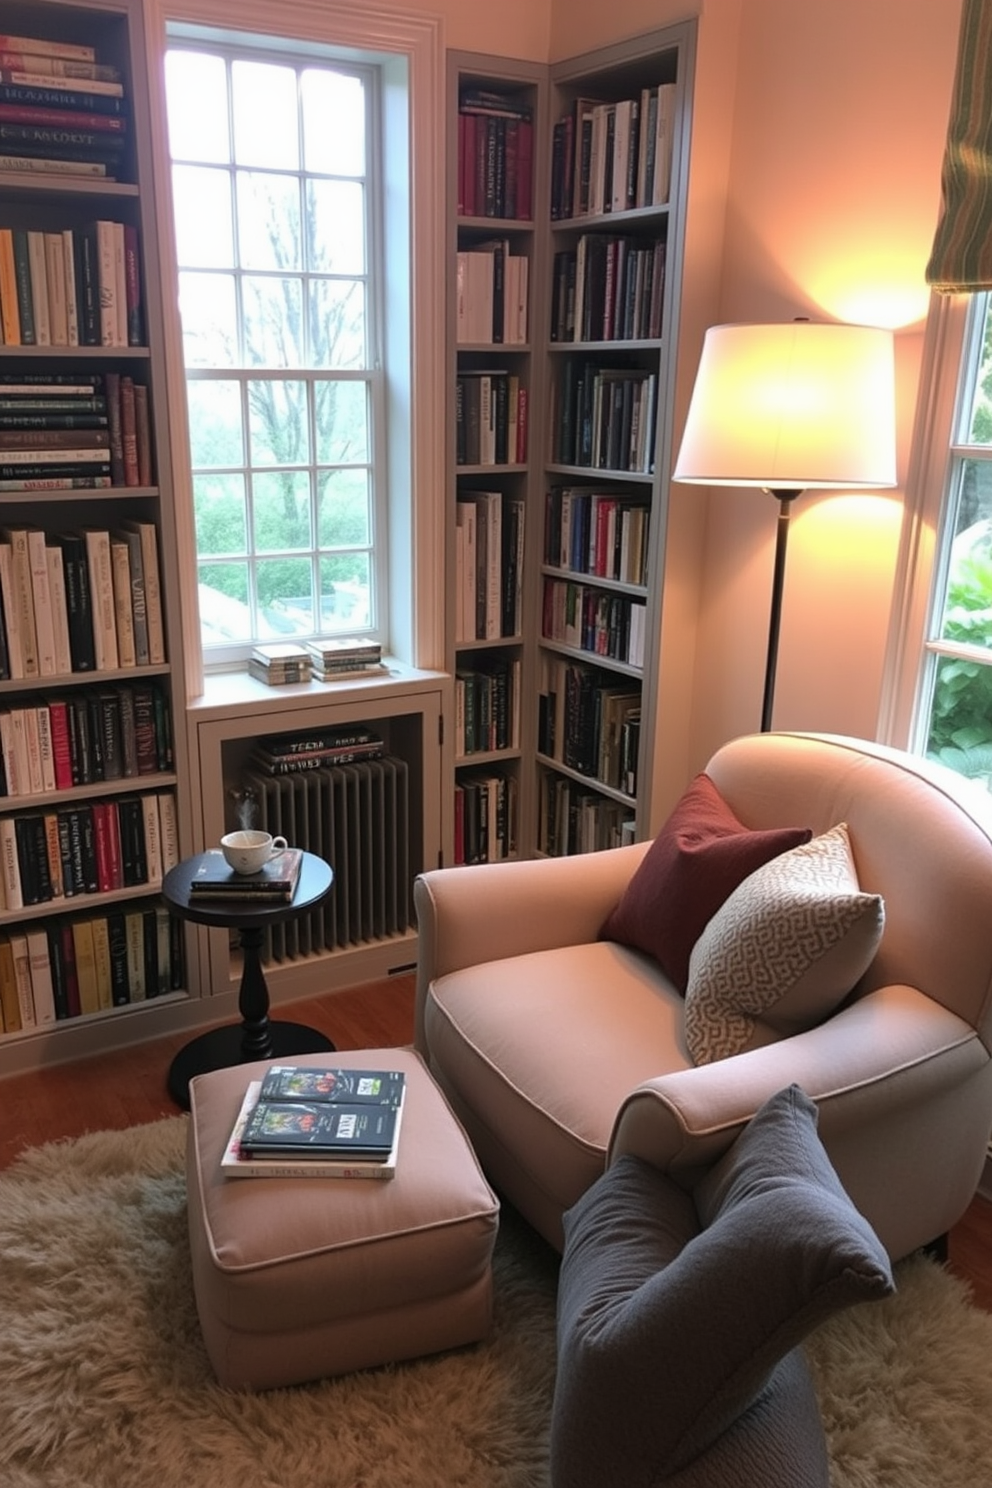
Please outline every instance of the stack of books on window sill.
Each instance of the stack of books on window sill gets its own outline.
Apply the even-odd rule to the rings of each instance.
[[[344,637],[320,638],[310,643],[308,648],[315,680],[326,682],[387,675],[389,669],[382,661],[380,642],[367,639],[362,640]]]
[[[308,683],[311,679],[312,666],[310,653],[305,647],[295,643],[269,643],[255,646],[249,658],[248,669],[251,676],[271,686],[293,683]]]

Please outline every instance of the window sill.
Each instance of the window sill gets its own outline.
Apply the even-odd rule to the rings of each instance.
[[[411,667],[387,656],[388,674],[378,677],[340,680],[330,683],[315,681],[271,686],[252,677],[242,668],[205,673],[203,681],[203,693],[189,701],[188,712],[196,722],[217,716],[232,717],[257,714],[262,709],[276,716],[308,705],[325,706],[330,701],[352,704],[367,702],[371,708],[378,698],[436,691],[440,684],[448,681],[448,673]]]

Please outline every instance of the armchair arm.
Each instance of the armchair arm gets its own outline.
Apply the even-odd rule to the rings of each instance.
[[[867,994],[813,1030],[729,1059],[657,1077],[638,1086],[624,1101],[613,1127],[608,1161],[626,1152],[638,1155],[687,1185],[723,1153],[763,1102],[780,1088],[798,1083],[820,1106],[820,1130],[826,1145],[886,1124],[898,1110],[914,1106],[924,1111],[937,1092],[957,1088],[989,1064],[988,1054],[972,1026],[915,988],[900,985],[881,988]]]
[[[436,978],[461,968],[532,952],[594,941],[651,844],[642,843],[588,854],[431,870],[418,876],[413,887],[419,934],[416,1007],[418,1047],[421,1041],[422,1009],[427,987]]]

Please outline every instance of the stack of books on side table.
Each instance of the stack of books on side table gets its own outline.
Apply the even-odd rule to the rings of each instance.
[[[190,884],[190,904],[203,903],[218,905],[228,902],[287,903],[293,898],[302,866],[303,850],[296,847],[288,847],[274,853],[258,872],[247,874],[238,872],[229,865],[220,849],[210,849],[202,855],[202,861]]]
[[[319,639],[307,644],[315,679],[325,682],[340,680],[356,680],[360,678],[388,675],[388,668],[382,661],[381,646],[377,641],[340,637]]]
[[[311,656],[307,649],[295,643],[265,643],[254,647],[249,658],[248,669],[251,676],[271,686],[293,683],[308,683],[311,679]]]
[[[273,1065],[261,1081],[250,1082],[221,1162],[222,1173],[228,1177],[330,1177],[387,1179],[395,1175],[406,1078],[402,1071]]]

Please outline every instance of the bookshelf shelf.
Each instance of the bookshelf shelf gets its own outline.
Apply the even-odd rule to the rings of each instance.
[[[0,661],[0,1071],[105,1048],[109,1022],[186,998],[184,936],[172,927],[159,895],[161,879],[189,837],[180,783],[187,775],[177,600],[178,582],[166,401],[164,317],[153,197],[147,52],[140,0],[0,0],[0,31],[39,43],[38,55],[56,56],[63,42],[93,48],[90,78],[56,76],[23,87],[88,97],[86,105],[17,96],[18,81],[4,75],[4,100],[24,109],[70,107],[91,117],[71,146],[41,118],[24,121],[31,140],[0,130],[0,153],[25,161],[22,169],[0,169],[0,467],[0,594],[4,644]],[[70,162],[58,173],[42,162],[64,158]],[[25,979],[22,937],[31,943]],[[83,174],[101,163],[107,174]]]

